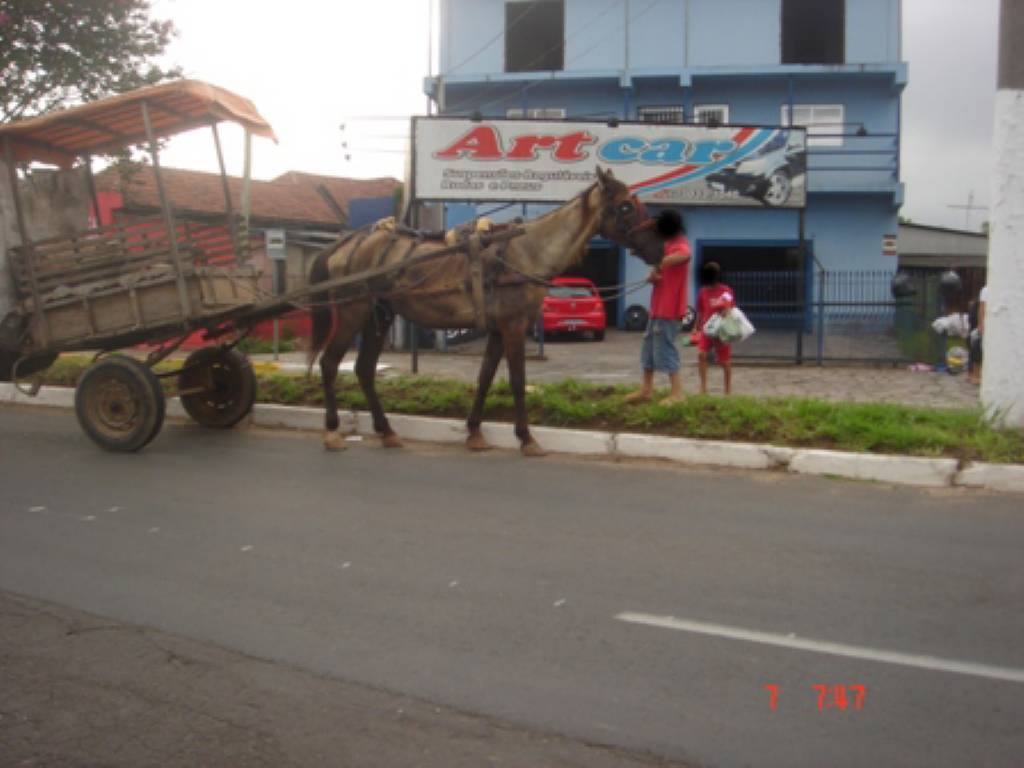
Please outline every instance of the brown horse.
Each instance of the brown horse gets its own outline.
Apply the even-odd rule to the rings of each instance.
[[[393,316],[398,313],[421,327],[443,329],[479,327],[489,334],[474,401],[468,420],[467,448],[478,450],[489,448],[480,431],[485,398],[502,356],[506,356],[516,413],[514,429],[526,457],[544,454],[528,430],[525,402],[525,338],[542,305],[546,281],[582,260],[591,237],[597,234],[629,248],[649,264],[658,265],[663,255],[663,242],[641,204],[623,183],[598,167],[597,181],[568,203],[536,219],[521,224],[522,234],[484,247],[430,257],[431,251],[442,251],[447,244],[383,228],[355,234],[316,257],[310,273],[310,284],[413,260],[384,285],[370,283],[372,294],[340,300],[328,290],[313,298],[311,362],[319,352],[325,403],[325,447],[334,451],[345,447],[339,434],[335,384],[339,364],[358,332],[363,333],[355,371],[372,413],[374,428],[388,448],[402,445],[388,423],[375,389],[376,365]]]

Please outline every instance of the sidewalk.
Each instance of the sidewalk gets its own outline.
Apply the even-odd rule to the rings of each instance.
[[[634,768],[677,765],[657,758],[583,743],[352,683],[321,677],[145,627],[124,624],[0,590],[0,766],[77,766],[187,768],[210,766],[288,768],[293,766],[463,768],[497,765],[524,768],[555,765],[570,768]]]
[[[901,368],[840,365],[771,365],[734,363],[734,393],[758,396],[799,396],[850,402],[881,402],[930,407],[970,408],[978,405],[978,388],[967,383],[966,376],[929,372],[914,372]],[[537,359],[537,342],[528,342],[527,381],[533,383],[558,381],[567,378],[606,384],[633,384],[638,382],[641,334],[609,330],[604,341],[549,339],[544,346],[545,360]],[[418,354],[419,373],[476,382],[484,342],[475,340],[445,353],[421,349]],[[411,372],[411,352],[383,352],[380,363],[388,368],[381,375]],[[698,388],[695,349],[682,349],[684,390],[693,394]],[[305,369],[306,359],[303,352],[281,354],[279,362],[295,370]],[[720,368],[713,366],[709,372],[709,387],[712,394],[722,394],[722,376]],[[272,362],[272,355],[252,355],[254,361]],[[356,357],[354,349],[344,361],[350,366]],[[507,379],[507,370],[503,364],[497,376]],[[667,383],[659,379],[658,387]]]

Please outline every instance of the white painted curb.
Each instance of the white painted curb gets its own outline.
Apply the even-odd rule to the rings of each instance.
[[[318,431],[324,431],[324,408],[287,406],[275,404],[255,404],[252,413],[252,424],[262,427]],[[339,429],[342,433],[349,433],[355,431],[355,418],[351,412],[339,411],[340,422]]]
[[[391,426],[400,437],[416,441],[450,444],[464,442],[467,435],[464,423],[454,419],[424,417],[398,414],[388,414],[387,418]],[[367,412],[356,412],[354,416],[355,422],[355,431],[363,435],[374,435],[375,431],[373,427],[371,415]]]
[[[1018,465],[1003,465],[983,463],[971,463],[957,474],[953,480],[956,485],[989,489],[998,491],[1024,493],[1024,466]]]
[[[789,449],[751,444],[622,433],[615,436],[615,453],[620,456],[639,458],[660,458],[685,463],[752,469],[767,469],[787,464]]]
[[[881,455],[822,450],[796,450],[788,466],[790,471],[801,474],[822,475],[832,475],[849,478],[921,486],[950,486],[957,471],[957,461],[953,459],[936,459],[888,455]]]
[[[689,464],[746,469],[786,468],[793,473],[832,476],[924,487],[960,486],[1024,494],[1024,465],[1004,465],[973,463],[958,472],[956,460],[868,454],[812,449],[797,449],[761,444],[736,443],[624,433],[596,432],[536,426],[530,430],[546,450],[568,454],[635,458],[654,458]],[[399,436],[417,441],[452,444],[464,443],[467,434],[464,420],[388,414],[389,421]],[[323,430],[323,409],[258,403],[253,410],[252,423],[261,427],[319,431]],[[73,408],[74,389],[63,387],[44,387],[35,399],[18,392],[12,383],[0,383],[0,403]],[[486,440],[497,448],[519,449],[512,424],[485,423],[481,429]],[[374,434],[369,412],[339,412],[342,433]],[[176,397],[167,401],[167,416],[178,417],[187,416]]]
[[[28,405],[35,405],[47,407],[74,408],[74,389],[66,387],[42,387],[38,394],[34,397],[27,395],[17,390],[13,383],[4,382],[0,384],[0,402],[14,403]]]

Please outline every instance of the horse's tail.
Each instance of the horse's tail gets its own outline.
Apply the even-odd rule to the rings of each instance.
[[[320,353],[336,332],[337,318],[336,309],[330,298],[329,292],[325,291],[311,294],[311,335],[308,358],[308,373],[311,373],[312,367]],[[311,286],[327,280],[329,276],[329,267],[328,262],[333,250],[326,250],[315,256],[309,275],[309,282]]]

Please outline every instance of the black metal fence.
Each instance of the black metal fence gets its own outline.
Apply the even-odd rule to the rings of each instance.
[[[788,361],[797,363],[856,362],[904,364],[918,362],[938,365],[944,358],[947,340],[932,330],[931,321],[955,308],[945,306],[940,290],[939,272],[926,270],[906,273],[906,295],[894,296],[892,288],[893,271],[816,270],[810,274],[794,271],[751,272],[747,271],[723,274],[723,281],[734,289],[738,304],[758,330],[751,338],[733,346],[734,358]]]
[[[733,345],[734,359],[802,364],[861,363],[902,365],[912,363],[943,364],[949,341],[931,328],[932,320],[955,310],[965,310],[965,306],[951,306],[943,297],[940,282],[942,269],[904,271],[904,293],[898,297],[893,294],[894,271],[836,270],[816,269],[810,273],[795,271],[739,271],[723,273],[722,280],[734,290],[738,304],[756,328],[754,336]],[[483,334],[475,330],[451,331],[440,344],[434,331],[416,329],[418,349],[441,349],[451,352],[478,350]],[[529,343],[528,355],[542,354],[544,340],[536,336]]]

